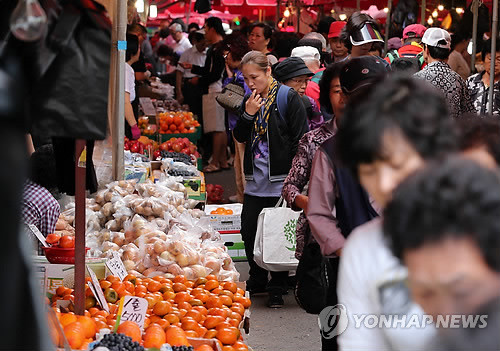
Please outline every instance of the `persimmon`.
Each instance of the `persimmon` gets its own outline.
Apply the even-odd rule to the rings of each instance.
[[[219,329],[216,338],[220,341],[225,345],[233,345],[238,339],[239,335],[239,331],[238,329],[234,327],[229,327],[231,328],[225,328]]]
[[[64,237],[63,235],[59,241],[59,246],[62,248],[74,248],[75,246],[75,237],[70,235],[65,235]]]
[[[242,342],[240,341],[238,341],[232,345],[235,351],[248,351],[248,346]]]
[[[117,334],[118,333],[124,334],[132,338],[133,342],[134,341],[140,342],[141,340],[142,333],[140,328],[139,325],[134,322],[130,321],[125,321],[120,324],[117,330]]]
[[[62,313],[59,319],[60,324],[64,327],[72,323],[77,322],[77,316],[72,313],[64,313],[63,315]]]
[[[212,339],[216,337],[217,333],[217,330],[215,329],[209,329],[205,334],[204,338],[208,339]]]
[[[186,330],[185,333],[187,337],[194,338],[198,338],[198,335],[197,331],[193,330]]]
[[[183,309],[187,311],[190,311],[191,310],[193,306],[188,302],[183,301],[179,303],[178,306],[179,309]]]
[[[233,327],[232,326],[231,324],[225,321],[220,323],[214,328],[219,331],[219,330],[229,328]]]
[[[218,296],[212,296],[208,298],[205,304],[206,307],[210,309],[213,308],[220,308],[224,305]]]
[[[219,324],[225,321],[225,318],[221,316],[207,316],[203,324],[207,329],[212,329],[216,327]]]
[[[189,346],[185,332],[179,327],[175,326],[171,326],[167,328],[166,335],[166,342],[170,344],[172,346]]]
[[[208,281],[209,280],[213,280],[217,281],[217,277],[215,275],[211,274],[209,275],[208,275],[204,278]]]
[[[99,281],[100,286],[103,290],[111,287],[112,285],[113,284],[109,281],[105,280],[100,280],[102,281]]]
[[[153,281],[150,282],[147,287],[148,289],[148,291],[153,292],[153,293],[159,291],[160,287],[161,289],[161,284],[158,282],[153,280]]]
[[[166,336],[165,332],[162,327],[156,324],[151,324],[146,330],[144,336],[144,347],[147,348],[161,348],[161,347],[166,341]]]
[[[231,307],[233,303],[233,301],[230,296],[224,295],[219,295],[219,299],[221,300],[222,304],[226,306]]]
[[[243,316],[245,312],[245,308],[244,307],[241,303],[235,302],[234,302],[230,309],[233,311],[238,313]]]
[[[191,318],[188,318],[184,317],[181,322],[181,326],[184,331],[190,330],[194,330],[194,331],[198,330],[199,326],[198,322]]]
[[[182,283],[175,283],[174,282],[173,287],[174,292],[178,293],[179,292],[187,291],[187,287]]]
[[[205,289],[211,291],[219,287],[219,282],[216,280],[209,280],[205,285]]]
[[[94,338],[97,331],[95,321],[89,317],[85,316],[77,316],[77,320],[81,325],[84,333],[84,337],[87,339],[90,338]]]
[[[199,311],[195,310],[191,309],[193,310],[188,311],[188,312],[185,317],[191,318],[195,320],[195,321],[199,323],[201,320],[203,316]]]
[[[171,324],[174,324],[179,322],[180,320],[178,316],[174,314],[168,314],[163,318],[166,320]]]
[[[61,237],[60,235],[55,233],[51,233],[50,235],[49,233],[45,239],[47,243],[52,245],[56,245],[58,244]]]
[[[174,298],[174,302],[178,304],[181,302],[187,302],[192,299],[191,295],[189,293],[185,292],[177,292]]]
[[[214,351],[214,350],[211,346],[204,344],[206,345],[200,345],[195,348],[194,347],[194,351]]]
[[[78,322],[74,322],[69,324],[64,327],[64,333],[68,342],[72,349],[80,349],[83,343],[85,338],[83,329],[81,323]]]
[[[160,301],[156,303],[153,308],[153,312],[155,315],[162,316],[162,317],[169,313],[171,308],[172,307],[170,302],[166,301]]]

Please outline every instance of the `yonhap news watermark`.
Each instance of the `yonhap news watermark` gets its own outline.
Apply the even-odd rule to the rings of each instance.
[[[424,314],[380,314],[351,314],[349,319],[348,311],[345,305],[341,304],[324,308],[318,317],[318,323],[323,337],[329,339],[341,334],[348,328],[353,328],[357,329],[364,328],[372,329],[376,328],[391,329],[422,329],[432,324],[437,328],[450,329],[467,328],[472,329],[477,328],[481,329],[487,327],[487,321],[488,315],[439,315],[436,317]]]

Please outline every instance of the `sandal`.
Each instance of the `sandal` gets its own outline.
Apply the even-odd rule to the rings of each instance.
[[[213,173],[221,171],[221,168],[212,164],[210,164],[203,168],[203,172],[206,173]]]

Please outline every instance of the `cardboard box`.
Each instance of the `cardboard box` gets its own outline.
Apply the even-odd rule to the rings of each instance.
[[[68,264],[53,264],[48,262],[44,256],[38,256],[34,258],[34,265],[36,270],[45,270],[45,287],[46,293],[49,298],[55,293],[57,288],[61,286],[72,286],[74,283],[74,265]],[[86,258],[86,263],[95,273],[98,279],[104,279],[106,274],[105,259],[101,258]]]
[[[198,177],[191,177],[183,179],[183,184],[186,188],[188,197],[190,199],[201,201],[206,201],[206,188],[205,179],[203,173]]]
[[[241,218],[242,204],[237,203],[235,204],[213,205],[209,205],[205,206],[205,214],[209,217],[210,223],[213,229],[218,231],[222,234],[235,234],[240,232],[241,228]],[[220,207],[227,209],[231,209],[234,213],[231,215],[222,215],[212,214],[210,213]]]
[[[216,339],[214,339],[192,338],[188,337],[188,341],[190,345],[191,345],[195,348],[202,345],[207,345],[211,346],[214,351],[222,351],[220,346]]]
[[[228,249],[228,252],[233,261],[246,261],[247,259],[245,251],[245,247],[240,233],[235,234],[221,234],[221,236],[224,241],[225,245]]]

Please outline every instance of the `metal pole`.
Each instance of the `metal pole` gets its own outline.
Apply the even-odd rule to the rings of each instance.
[[[360,7],[360,0],[356,0],[356,8],[358,12],[359,12],[361,8]]]
[[[421,24],[424,25],[425,25],[426,9],[426,0],[422,0],[421,7]]]
[[[387,52],[387,48],[389,36],[390,25],[391,21],[392,7],[392,0],[388,0],[388,9],[386,21],[385,32],[384,51],[384,56]]]
[[[74,290],[75,296],[75,314],[79,315],[83,315],[85,310],[85,253],[86,213],[86,202],[85,198],[86,180],[86,164],[87,158],[85,152],[86,141],[82,139],[77,139],[75,143],[75,254]]]
[[[493,18],[492,22],[491,55],[490,82],[488,96],[488,101],[490,114],[493,114],[493,99],[495,76],[496,52],[496,40],[498,36],[498,0],[493,0]]]
[[[300,1],[298,0],[296,0],[295,4],[296,4],[297,21],[297,33],[300,33],[300,16],[301,12],[300,7]]]
[[[112,126],[112,153],[113,167],[112,171],[114,180],[121,180],[124,176],[124,125],[125,121],[124,112],[125,73],[125,51],[123,47],[119,47],[119,42],[126,42],[127,10],[127,4],[126,0],[119,0],[115,2],[116,9],[113,24],[113,49],[116,50],[116,60],[114,102]]]
[[[191,0],[189,0],[187,4],[188,6],[186,17],[186,25],[189,25],[189,21],[191,12]]]
[[[276,0],[276,15],[275,28],[278,28],[278,24],[280,20],[280,0]]]
[[[472,37],[473,43],[471,59],[471,73],[472,75],[475,71],[476,54],[477,48],[477,37],[478,15],[478,11],[479,1],[477,0],[473,0],[471,8],[473,15],[473,28]]]

